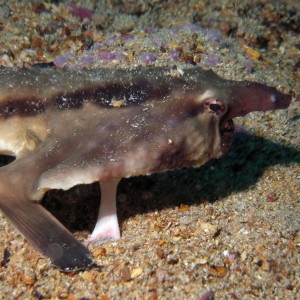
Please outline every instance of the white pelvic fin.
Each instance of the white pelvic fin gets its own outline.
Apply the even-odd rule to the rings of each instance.
[[[116,202],[116,196],[118,183],[120,182],[121,178],[117,178],[109,180],[100,182],[101,194],[101,202],[97,222],[95,227],[88,241],[95,242],[100,242],[108,240],[118,240],[120,237],[120,232],[117,215]]]

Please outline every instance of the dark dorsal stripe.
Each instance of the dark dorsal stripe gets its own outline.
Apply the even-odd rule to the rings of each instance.
[[[54,105],[58,110],[65,109],[80,108],[85,102],[91,102],[106,107],[113,108],[112,100],[121,101],[125,101],[121,106],[137,105],[152,99],[162,99],[170,94],[171,90],[171,86],[156,86],[147,81],[139,80],[140,81],[129,84],[114,83],[108,84],[104,87],[97,87],[97,86],[68,93],[63,93],[59,94],[49,101],[49,106]]]
[[[24,81],[26,74],[23,74],[22,79],[16,88],[17,93],[13,88],[10,89],[7,97],[2,97],[0,104],[0,117],[5,119],[14,116],[33,116],[45,112],[48,108],[53,108],[58,110],[75,109],[81,108],[85,102],[90,102],[107,107],[113,107],[112,100],[123,101],[122,106],[135,105],[141,104],[148,100],[158,99],[163,100],[172,92],[173,88],[183,90],[189,90],[189,85],[181,78],[166,76],[162,72],[159,76],[136,76],[129,72],[130,76],[121,78],[116,77],[115,80],[98,80],[93,81],[88,79],[76,88],[76,81],[81,82],[77,77],[77,73],[64,73],[67,75],[71,74],[75,82],[71,87],[67,86],[65,90],[56,83],[52,84],[52,80],[60,71],[56,71],[49,74],[49,85],[42,84],[43,91],[40,95],[38,88],[40,89],[38,80],[35,87],[34,82],[29,72],[28,81]],[[0,98],[1,94],[1,76],[0,78]],[[23,84],[25,93],[22,95]],[[34,76],[38,76],[37,69]],[[81,78],[83,73],[78,73]]]

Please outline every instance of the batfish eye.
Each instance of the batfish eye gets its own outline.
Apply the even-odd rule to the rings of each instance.
[[[224,113],[225,109],[225,105],[217,99],[212,98],[205,101],[204,106],[208,111],[210,113],[216,115],[220,115]]]
[[[210,104],[209,108],[213,111],[216,112],[220,110],[221,109],[221,105],[217,104]]]

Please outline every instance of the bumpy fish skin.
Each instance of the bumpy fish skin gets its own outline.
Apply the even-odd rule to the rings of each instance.
[[[121,178],[162,172],[177,168],[201,166],[210,159],[220,157],[230,148],[234,126],[231,118],[244,115],[252,111],[288,108],[290,96],[281,93],[274,88],[251,82],[235,82],[222,79],[212,72],[196,67],[190,69],[181,70],[166,68],[137,68],[132,70],[116,69],[101,69],[86,71],[31,69],[0,69],[0,153],[15,155],[16,161],[0,169],[0,207],[6,215],[33,246],[63,271],[69,271],[86,268],[92,264],[88,250],[73,237],[53,216],[37,203],[48,189],[68,189],[78,184],[100,181],[102,192],[101,206],[97,224],[91,237],[92,241],[119,238],[120,234],[116,215],[115,198],[117,184]]]

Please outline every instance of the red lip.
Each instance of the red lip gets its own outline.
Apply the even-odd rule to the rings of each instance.
[[[230,120],[225,120],[222,122],[220,127],[222,143],[221,146],[222,155],[226,154],[230,148],[232,144],[233,140],[234,130],[235,128],[234,123],[232,119],[228,119]]]

